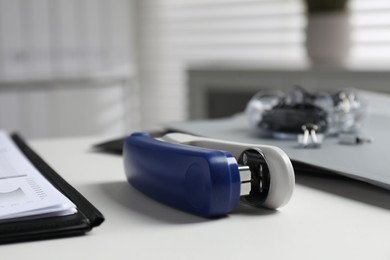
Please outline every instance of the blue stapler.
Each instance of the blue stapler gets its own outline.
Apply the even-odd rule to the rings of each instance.
[[[130,184],[143,193],[156,200],[178,209],[206,217],[216,217],[227,214],[236,208],[240,201],[255,207],[263,207],[275,209],[284,205],[290,200],[295,184],[294,172],[290,159],[281,149],[271,146],[239,143],[200,137],[179,133],[169,133],[159,138],[153,138],[149,134],[140,132],[132,134],[124,141],[124,165],[127,178]]]

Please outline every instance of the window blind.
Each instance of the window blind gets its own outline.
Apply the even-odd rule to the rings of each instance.
[[[385,62],[386,64],[390,56],[390,1],[384,0],[378,0],[374,1],[366,0],[352,0],[350,3],[350,13],[351,15],[350,20],[352,28],[352,43],[351,58],[355,63],[364,62],[368,60],[375,61],[380,63]]]
[[[51,80],[75,78],[108,77],[129,77],[132,70],[131,35],[131,23],[130,19],[131,13],[130,0],[114,0],[110,1],[94,0],[0,0],[0,82],[28,81],[37,80]]]
[[[140,53],[139,60],[143,111],[145,111],[143,118],[145,127],[152,127],[162,122],[185,119],[187,114],[187,101],[185,70],[191,62],[227,60],[295,60],[302,59],[304,52],[303,48],[305,19],[303,15],[304,9],[302,3],[298,0],[186,0],[163,0],[159,1],[138,1],[140,29],[139,41]]]

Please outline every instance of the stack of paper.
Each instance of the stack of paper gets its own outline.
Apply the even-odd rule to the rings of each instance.
[[[2,222],[12,218],[14,222],[16,217],[24,220],[27,218],[38,218],[53,216],[60,216],[73,214],[77,212],[76,206],[65,196],[54,187],[50,182],[45,179],[24,155],[20,151],[5,132],[0,131],[0,221]]]

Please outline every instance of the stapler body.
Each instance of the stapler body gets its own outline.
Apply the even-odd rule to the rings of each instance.
[[[143,193],[161,202],[176,208],[198,215],[206,217],[214,217],[227,214],[235,209],[241,201],[252,206],[276,209],[286,204],[290,199],[293,192],[295,181],[293,167],[287,155],[280,149],[276,147],[239,143],[200,137],[178,133],[169,133],[158,139],[153,138],[146,133],[134,133],[125,140],[124,147],[124,165],[127,178],[130,184]]]

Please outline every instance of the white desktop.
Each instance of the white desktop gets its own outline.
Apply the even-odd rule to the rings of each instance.
[[[107,137],[84,137],[76,138],[32,140],[28,143],[39,154],[63,177],[97,207],[104,215],[106,219],[104,223],[84,236],[1,245],[1,259],[194,259],[390,259],[390,250],[388,246],[388,235],[390,231],[390,192],[364,183],[344,178],[320,176],[297,175],[296,189],[290,202],[280,210],[254,209],[241,207],[230,215],[219,219],[207,219],[188,214],[168,207],[150,199],[136,190],[127,183],[123,169],[121,157],[96,152],[91,149],[92,145],[107,140]]]

